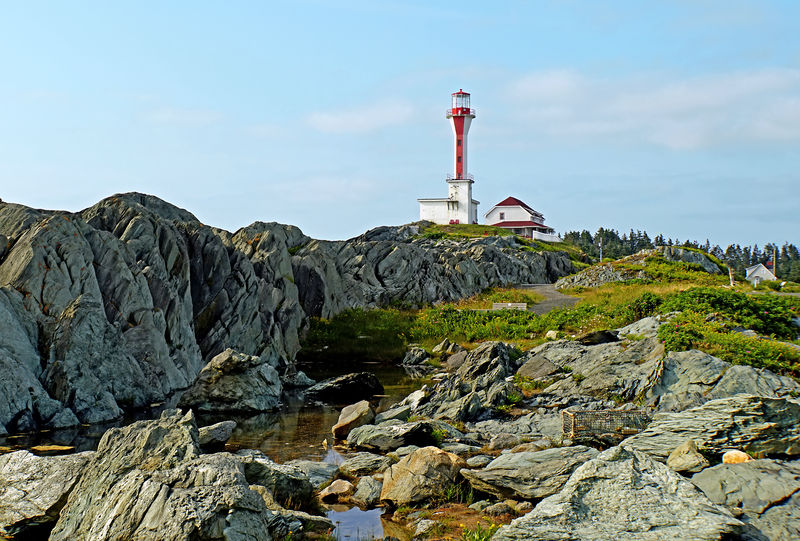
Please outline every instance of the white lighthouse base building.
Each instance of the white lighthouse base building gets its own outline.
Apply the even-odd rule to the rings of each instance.
[[[479,201],[472,199],[472,179],[451,179],[447,179],[449,196],[445,198],[424,198],[418,199],[420,207],[420,220],[427,220],[439,224],[478,224],[478,210]]]

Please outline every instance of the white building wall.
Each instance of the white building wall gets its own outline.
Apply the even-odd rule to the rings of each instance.
[[[434,200],[432,201],[419,201],[420,207],[420,220],[427,220],[439,224],[445,224],[449,223],[449,219],[448,201],[444,200]]]
[[[539,223],[543,223],[543,217],[540,215],[532,214],[520,206],[505,206],[503,207],[496,207],[489,211],[485,218],[485,223],[490,224],[497,223],[503,221],[533,221]],[[504,214],[503,218],[500,217],[500,213]]]

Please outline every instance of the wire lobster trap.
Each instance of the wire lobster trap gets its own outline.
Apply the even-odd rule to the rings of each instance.
[[[643,430],[649,423],[651,419],[647,413],[637,410],[606,410],[574,411],[562,410],[562,431],[565,437],[574,438],[581,436],[593,435],[614,434],[625,436],[635,434]]]

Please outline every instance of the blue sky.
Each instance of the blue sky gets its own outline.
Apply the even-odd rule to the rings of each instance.
[[[451,132],[444,115],[451,91],[469,90],[478,115],[471,127],[469,164],[481,216],[495,203],[512,194],[542,212],[557,231],[612,227],[722,243],[798,242],[800,202],[800,2],[727,0],[470,2],[394,1],[195,2],[6,2],[0,24],[0,198],[37,207],[79,210],[115,192],[140,191],[154,194],[195,213],[203,222],[233,231],[256,220],[292,223],[314,238],[348,238],[377,225],[406,223],[418,219],[417,197],[444,197],[451,160]]]

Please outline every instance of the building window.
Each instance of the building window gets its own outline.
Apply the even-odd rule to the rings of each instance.
[[[505,214],[504,212],[500,212],[499,214],[499,218],[500,220],[504,220],[505,218]]]
[[[457,157],[457,162],[460,163],[461,163],[462,159],[462,157],[460,156]]]
[[[461,139],[457,139],[457,146],[460,147],[462,143],[462,140]]]

